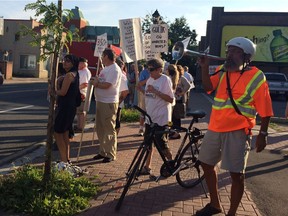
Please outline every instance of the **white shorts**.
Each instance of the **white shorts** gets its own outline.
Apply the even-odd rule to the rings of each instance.
[[[251,140],[250,135],[246,134],[244,129],[228,132],[216,132],[209,130],[205,134],[199,155],[199,160],[204,163],[214,166],[221,161],[221,168],[235,173],[244,173],[247,163],[247,161],[250,149]]]

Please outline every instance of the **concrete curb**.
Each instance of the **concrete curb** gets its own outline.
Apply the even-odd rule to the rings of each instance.
[[[18,159],[23,156],[34,151],[39,148],[46,145],[47,144],[43,141],[44,142],[36,143],[15,153],[4,158],[5,159],[0,160],[0,166],[2,166],[14,161],[14,160]]]
[[[287,124],[288,127],[288,119],[287,118],[277,117],[271,117],[271,122],[276,123],[280,123]]]

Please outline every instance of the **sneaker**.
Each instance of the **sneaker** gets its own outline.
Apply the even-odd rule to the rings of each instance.
[[[221,213],[223,211],[220,209],[218,209],[210,205],[212,204],[208,203],[205,207],[198,211],[197,210],[195,216],[209,216]]]
[[[105,157],[99,154],[98,154],[92,158],[95,160],[98,160],[106,158]]]
[[[104,163],[109,163],[115,160],[112,158],[104,157],[103,161],[101,162]]]
[[[149,168],[145,166],[141,169],[140,174],[141,175],[150,175],[151,173],[151,168]]]
[[[144,130],[143,129],[139,129],[139,133],[138,131],[139,136],[143,136],[144,134]]]

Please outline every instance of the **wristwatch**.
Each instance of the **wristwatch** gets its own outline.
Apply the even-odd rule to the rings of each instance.
[[[268,132],[264,131],[261,131],[258,133],[266,137],[267,135],[268,137]]]

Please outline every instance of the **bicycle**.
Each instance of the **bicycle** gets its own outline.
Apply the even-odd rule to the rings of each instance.
[[[202,169],[198,160],[198,156],[200,148],[204,135],[200,129],[193,127],[194,123],[198,122],[199,119],[204,117],[207,114],[203,111],[199,110],[185,114],[189,117],[191,116],[192,118],[188,128],[180,127],[176,129],[179,132],[185,132],[185,135],[183,139],[173,160],[168,161],[164,155],[160,147],[157,143],[155,139],[155,134],[169,134],[176,130],[171,129],[171,125],[168,125],[168,128],[162,131],[156,131],[157,124],[152,122],[151,117],[143,110],[137,106],[132,106],[144,115],[150,126],[151,130],[148,135],[148,139],[153,139],[154,144],[163,161],[163,164],[160,169],[160,175],[154,178],[156,182],[162,177],[166,178],[172,176],[176,176],[176,179],[179,185],[185,188],[192,188],[201,183],[202,188],[207,198],[207,194],[203,184],[204,174]],[[146,143],[144,137],[144,140],[139,147],[130,165],[126,174],[127,181],[125,185],[121,195],[116,205],[115,210],[119,210],[121,206],[125,196],[131,184],[136,180],[138,180],[138,176],[140,176],[140,172],[145,164],[149,153],[151,150],[152,146],[151,142]],[[185,145],[187,139],[189,139],[187,144]]]

